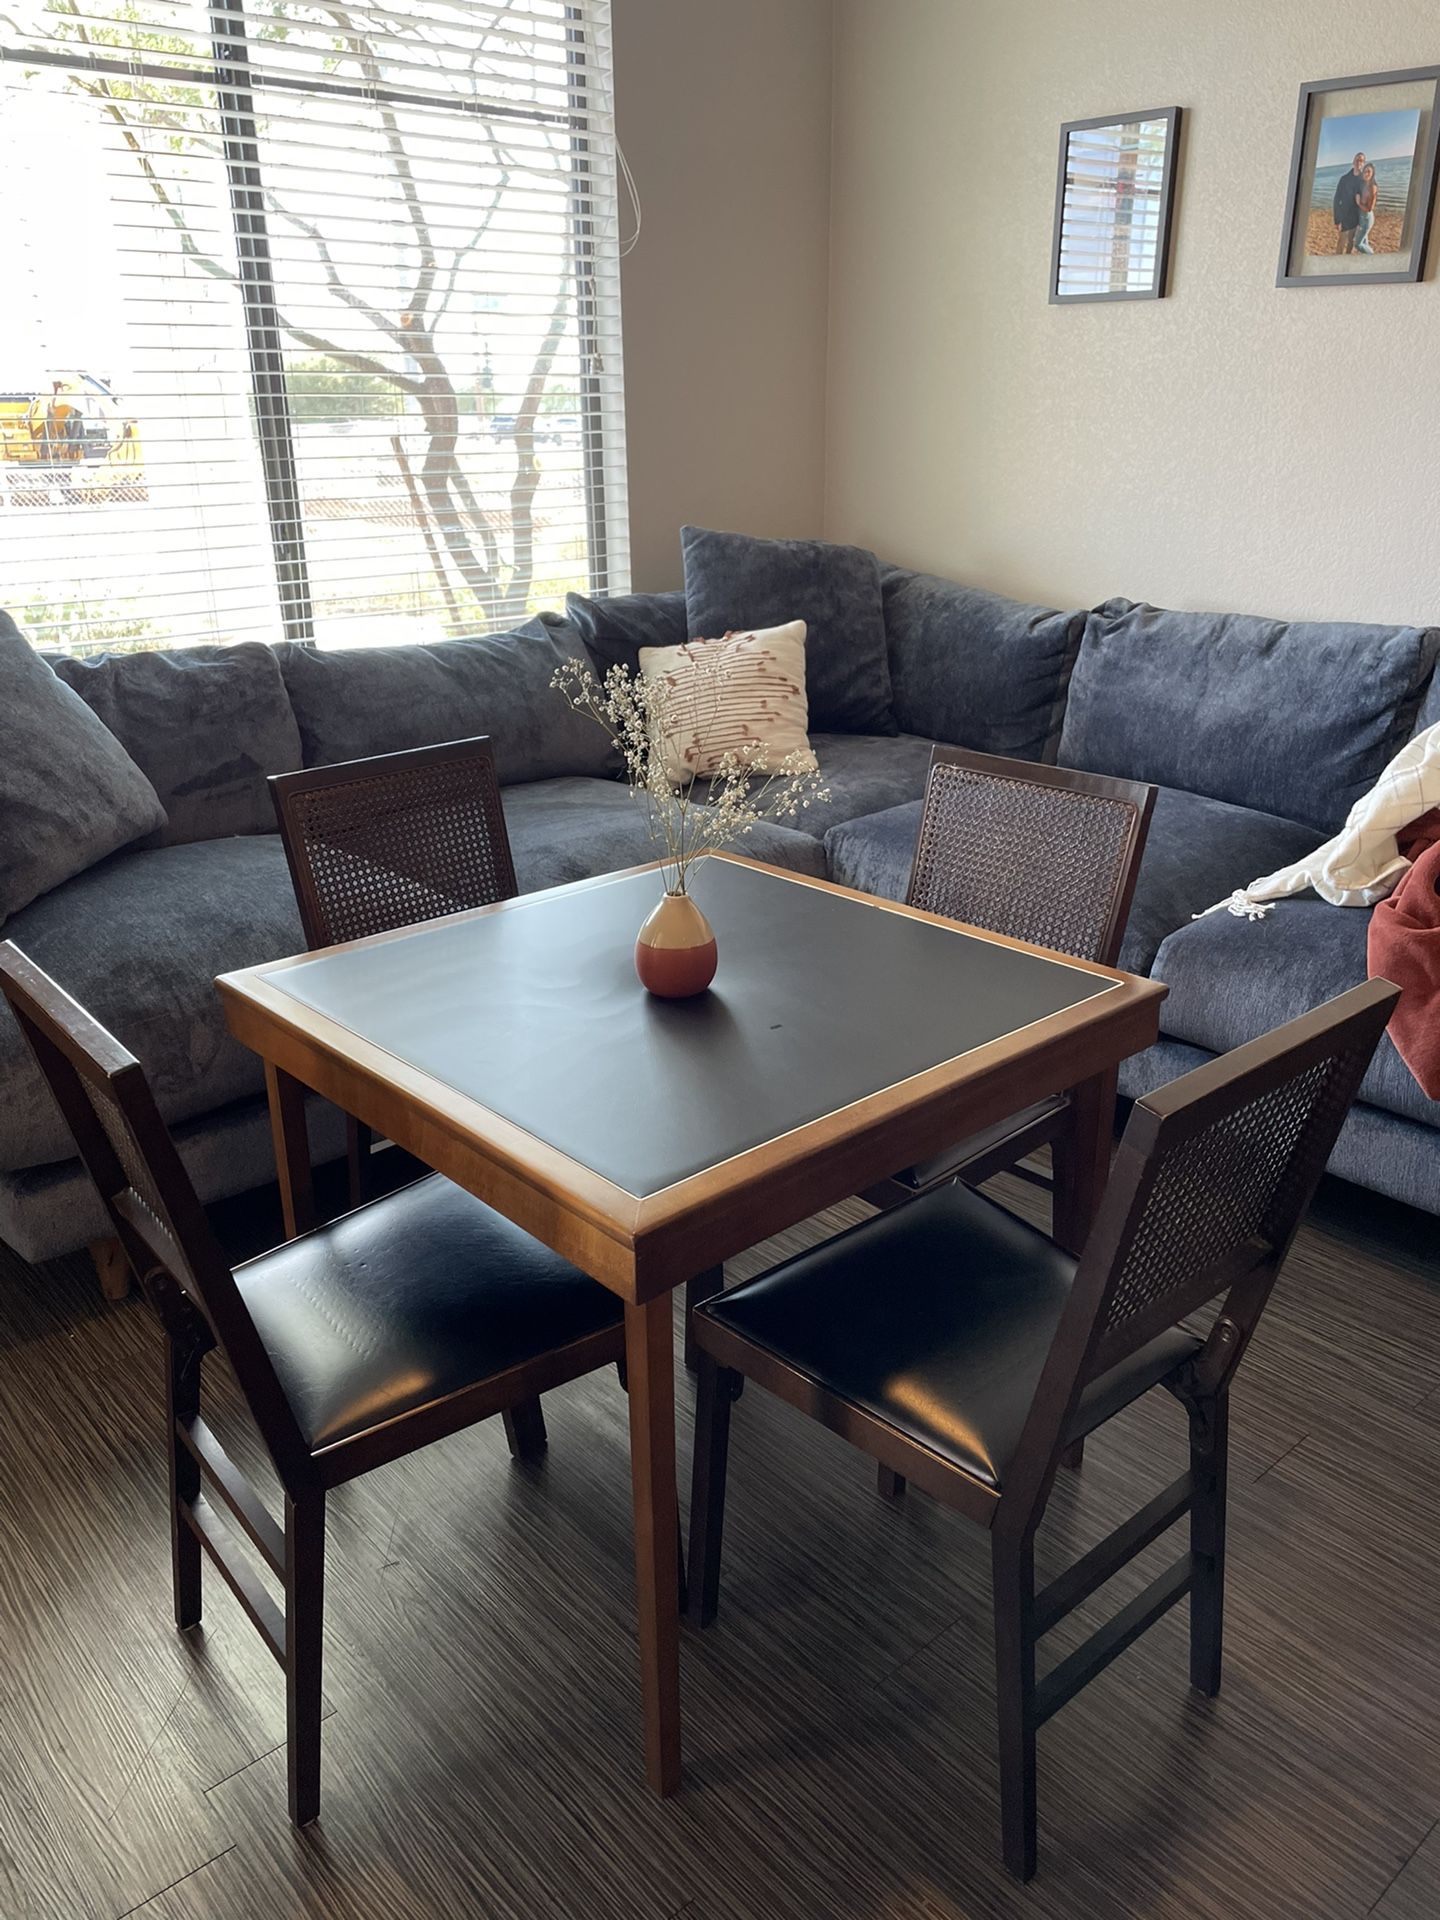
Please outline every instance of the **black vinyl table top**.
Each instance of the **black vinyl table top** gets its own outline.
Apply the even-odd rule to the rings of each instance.
[[[715,928],[720,960],[713,988],[691,1001],[659,1001],[639,986],[632,959],[636,933],[660,895],[660,875],[649,870],[521,898],[497,909],[255,974],[266,983],[531,1134],[639,1200],[924,1072],[1116,988],[1113,978],[802,882],[762,868],[717,858],[693,875],[690,889]]]

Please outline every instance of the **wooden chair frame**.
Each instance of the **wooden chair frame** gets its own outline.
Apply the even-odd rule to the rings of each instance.
[[[748,1377],[990,1532],[991,1536],[1004,1858],[1013,1873],[1028,1880],[1036,1865],[1036,1736],[1039,1728],[1181,1598],[1190,1595],[1191,1682],[1203,1695],[1217,1694],[1221,1677],[1229,1388],[1398,994],[1389,981],[1373,980],[1282,1028],[1204,1066],[1137,1102],[1002,1488],[998,1492],[705,1314],[695,1316],[700,1356],[689,1570],[690,1617],[704,1627],[717,1608],[729,1426],[735,1376]],[[1267,1237],[1252,1235],[1181,1279],[1139,1312],[1112,1325],[1118,1290],[1169,1156],[1216,1122],[1323,1065],[1327,1072],[1323,1102],[1307,1120],[1285,1171]],[[1163,1385],[1187,1410],[1190,1441],[1189,1470],[1037,1594],[1033,1544],[1063,1455],[1097,1427],[1154,1385]],[[1186,1514],[1190,1522],[1189,1549],[1068,1657],[1037,1681],[1036,1649],[1043,1636]],[[1105,1374],[1220,1295],[1224,1300],[1197,1355],[1177,1370],[1126,1379],[1123,1393],[1105,1392]]]
[[[483,736],[270,776],[268,781],[308,948],[325,948],[352,937],[351,930],[336,925],[335,908],[315,867],[312,838],[307,829],[306,802],[314,794],[347,787],[362,789],[372,781],[377,787],[401,775],[443,776],[458,764],[472,763],[487,841],[495,869],[496,887],[478,888],[460,904],[465,908],[516,897],[518,889],[491,739]],[[371,1193],[368,1171],[372,1140],[369,1128],[347,1114],[347,1158],[351,1204],[359,1206]]]
[[[129,1262],[164,1329],[167,1439],[175,1620],[182,1631],[201,1621],[201,1552],[208,1555],[286,1674],[289,1814],[298,1827],[316,1818],[319,1810],[325,1513],[328,1490],[495,1414],[503,1417],[512,1455],[529,1455],[545,1446],[538,1395],[609,1363],[624,1369],[624,1326],[610,1327],[315,1451],[307,1443],[155,1102],[140,1062],[10,942],[0,942],[0,986],[75,1138]],[[202,1362],[218,1345],[229,1361],[284,1490],[284,1525],[274,1518],[201,1416]],[[283,1614],[239,1551],[233,1521],[284,1587]],[[96,1100],[107,1102],[128,1137],[133,1158],[127,1167]]]

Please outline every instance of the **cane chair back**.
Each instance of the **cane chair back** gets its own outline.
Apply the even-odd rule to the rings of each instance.
[[[1154,788],[1140,783],[937,746],[933,753],[907,901],[913,906],[1082,959],[1114,966],[1122,941],[1154,798]]]
[[[1021,1449],[1035,1473],[1018,1477],[1038,1485],[1086,1387],[1224,1294],[1198,1364],[1213,1388],[1226,1383],[1243,1354],[1399,994],[1389,981],[1373,980],[1147,1095],[1132,1110],[1100,1212],[1078,1268],[1074,1291],[1057,1331]]]
[[[0,987],[71,1131],[136,1278],[172,1338],[223,1345],[265,1439],[278,1461],[296,1459],[307,1452],[278,1380],[154,1098],[141,1063],[14,944],[0,941]]]
[[[518,890],[490,740],[478,738],[270,777],[270,784],[308,944],[312,949],[357,939],[513,897]]]

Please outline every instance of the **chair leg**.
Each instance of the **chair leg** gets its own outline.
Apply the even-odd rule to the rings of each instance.
[[[536,1396],[502,1411],[502,1420],[511,1456],[519,1460],[533,1460],[543,1455],[547,1446],[547,1433],[540,1398]]]
[[[1019,1545],[992,1536],[992,1560],[1003,1849],[1004,1864],[1019,1880],[1028,1881],[1035,1873],[1037,1848],[1034,1591],[1033,1544],[1028,1538]]]
[[[1228,1391],[1221,1391],[1215,1398],[1191,1403],[1190,1412],[1191,1468],[1195,1488],[1191,1511],[1191,1544],[1193,1559],[1193,1581],[1190,1595],[1191,1684],[1205,1696],[1216,1696],[1221,1685],[1228,1452]]]
[[[1066,1468],[1072,1470],[1079,1470],[1083,1464],[1085,1442],[1083,1438],[1074,1442],[1062,1451],[1061,1458],[1061,1464]]]
[[[907,1484],[905,1477],[897,1472],[879,1463],[877,1470],[877,1489],[881,1497],[890,1500],[898,1500],[904,1497]]]
[[[370,1151],[372,1139],[371,1129],[347,1114],[346,1119],[346,1150],[348,1177],[349,1200],[352,1207],[361,1206],[370,1196]]]
[[[701,1352],[698,1357],[698,1390],[695,1423],[690,1529],[687,1618],[694,1624],[704,1628],[712,1623],[717,1613],[732,1394],[732,1372],[719,1367],[711,1355]]]
[[[287,1496],[285,1510],[285,1654],[289,1815],[294,1826],[303,1828],[319,1815],[320,1789],[325,1530],[325,1494],[309,1493],[299,1500]]]
[[[692,1310],[720,1293],[724,1290],[724,1267],[720,1265],[705,1270],[689,1279],[685,1291],[684,1360],[686,1368],[693,1372],[697,1366],[697,1352],[695,1347],[691,1322]]]
[[[199,1412],[203,1351],[197,1346],[184,1346],[167,1334],[165,1341],[166,1401],[174,1611],[177,1628],[183,1631],[198,1624],[202,1614],[202,1551],[200,1542],[181,1515],[181,1504],[191,1504],[201,1491],[200,1465],[179,1437],[178,1423],[194,1421]]]
[[[123,1300],[130,1292],[132,1277],[129,1262],[118,1239],[112,1237],[91,1241],[88,1248],[104,1298],[111,1301]]]

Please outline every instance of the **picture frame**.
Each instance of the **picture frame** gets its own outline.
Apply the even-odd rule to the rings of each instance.
[[[1305,83],[1300,87],[1276,286],[1285,288],[1416,283],[1424,276],[1431,230],[1440,139],[1440,65]]]
[[[1067,122],[1061,126],[1050,278],[1050,304],[1067,305],[1162,298],[1168,289],[1177,159],[1182,110],[1173,106]]]

